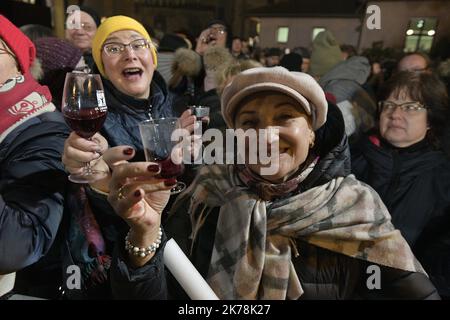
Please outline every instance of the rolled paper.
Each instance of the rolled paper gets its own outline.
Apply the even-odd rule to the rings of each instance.
[[[219,300],[217,296],[195,267],[177,244],[174,239],[170,239],[165,245],[163,257],[166,266],[191,299],[194,300]]]
[[[15,273],[10,273],[8,274],[0,275],[0,297],[12,290],[14,288],[15,280]]]

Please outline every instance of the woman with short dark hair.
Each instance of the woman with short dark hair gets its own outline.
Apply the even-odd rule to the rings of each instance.
[[[434,282],[442,296],[450,296],[450,251],[449,247],[450,227],[450,160],[441,147],[442,137],[449,122],[449,112],[448,97],[445,86],[435,75],[427,73],[401,72],[392,77],[384,86],[381,97],[378,129],[364,137],[352,150],[352,172],[361,180],[372,186],[380,195],[391,213],[393,223],[402,233]]]

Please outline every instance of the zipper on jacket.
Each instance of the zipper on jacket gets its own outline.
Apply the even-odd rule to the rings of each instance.
[[[149,118],[149,120],[153,120],[152,113],[153,107],[151,103],[149,106],[148,114]]]

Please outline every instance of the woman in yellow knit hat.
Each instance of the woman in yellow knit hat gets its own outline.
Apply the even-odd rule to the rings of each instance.
[[[87,161],[96,169],[110,172],[110,166],[122,156],[121,160],[143,161],[143,165],[149,166],[149,175],[153,171],[159,171],[159,167],[148,163],[144,164],[145,159],[139,131],[138,124],[152,117],[154,119],[173,116],[172,107],[172,98],[161,75],[155,71],[157,63],[155,48],[149,35],[143,26],[134,19],[124,16],[116,16],[106,19],[99,27],[92,42],[92,55],[103,81],[108,112],[107,118],[101,131],[93,137],[91,141],[79,137],[75,132],[66,140],[63,161],[69,173],[79,172]],[[92,257],[92,248],[95,248],[94,256],[101,256],[101,262],[110,261],[103,256],[111,254],[116,235],[127,231],[127,226],[119,217],[114,215],[106,203],[106,197],[109,191],[109,176],[103,180],[94,182],[86,190],[93,209],[94,217],[98,222],[98,228],[96,223],[90,223],[89,233],[95,233],[94,237],[85,236],[89,244],[80,249],[72,245],[77,241],[69,241],[70,250],[77,253],[68,256],[80,258],[72,263],[81,266],[83,270],[92,270],[82,274],[89,275],[83,281],[83,287],[90,287],[94,284],[89,282],[93,277],[92,261],[81,259],[80,250],[89,248],[89,254],[84,255]],[[193,130],[196,116],[191,116],[190,111],[186,111],[181,117],[181,126]],[[102,268],[96,268],[105,271],[109,267],[109,263],[103,263]],[[108,147],[113,148],[105,156],[101,156]],[[174,186],[167,185],[162,188],[169,190]],[[104,283],[107,283],[106,277],[101,277]],[[70,295],[73,290],[64,290]],[[88,292],[86,297],[92,297]]]
[[[92,142],[82,138],[73,133],[67,141],[63,160],[66,167],[71,173],[78,172],[82,167],[82,163],[97,160],[93,164],[101,170],[108,170],[106,162],[98,161],[99,155],[106,147],[127,146],[132,147],[131,153],[134,157],[136,151],[137,155],[134,159],[144,159],[143,148],[141,142],[138,126],[140,122],[153,118],[173,117],[172,104],[172,98],[161,75],[156,71],[157,59],[155,48],[149,35],[143,26],[134,19],[124,16],[114,16],[105,20],[99,27],[92,42],[92,53],[98,71],[101,75],[104,85],[106,101],[108,108],[108,115],[100,134],[95,135]],[[185,112],[181,117],[183,126],[193,125],[196,117],[190,116],[190,112]],[[93,187],[104,192],[108,191],[107,181],[96,182]]]

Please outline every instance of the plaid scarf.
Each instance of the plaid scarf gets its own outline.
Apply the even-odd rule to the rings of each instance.
[[[298,189],[299,184],[312,172],[319,158],[311,159],[312,157],[305,162],[310,164],[298,170],[298,174],[294,175],[294,177],[282,183],[276,184],[270,182],[254,172],[246,165],[238,165],[236,166],[239,177],[245,184],[248,187],[252,190],[263,200],[269,201],[279,197],[286,196]]]
[[[190,188],[177,201],[173,210],[188,202],[193,226],[193,242],[207,215],[216,207],[220,207],[214,245],[207,280],[220,299],[297,299],[304,293],[292,262],[293,239],[299,239],[320,247],[355,258],[403,270],[424,272],[398,230],[392,225],[390,215],[376,192],[350,175],[334,179],[325,184],[273,203],[262,200],[239,180],[236,170],[233,166],[205,166],[199,173]]]

